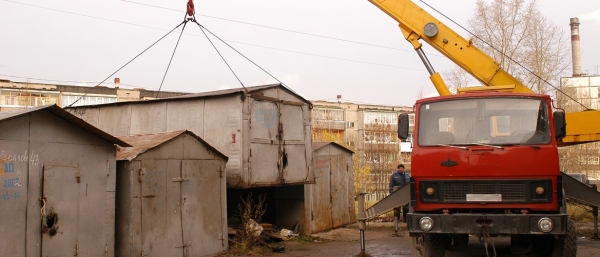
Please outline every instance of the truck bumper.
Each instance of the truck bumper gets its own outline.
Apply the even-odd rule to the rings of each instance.
[[[422,233],[472,234],[478,234],[482,232],[482,227],[486,223],[490,235],[506,235],[529,234],[540,234],[563,235],[567,233],[568,219],[568,214],[445,214],[429,214],[407,213],[407,227],[410,235],[415,236]],[[548,232],[542,232],[538,224],[542,218],[549,218],[552,222],[552,230]],[[420,220],[425,217],[429,217],[434,223],[430,231],[424,231],[420,225]]]

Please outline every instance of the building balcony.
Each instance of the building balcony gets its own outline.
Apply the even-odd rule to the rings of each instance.
[[[334,120],[335,121],[329,120],[314,120],[313,119],[312,124],[313,129],[318,129],[337,130],[345,130],[346,128],[346,124],[344,121],[340,121]]]

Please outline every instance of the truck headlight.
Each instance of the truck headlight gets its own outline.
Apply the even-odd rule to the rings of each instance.
[[[420,192],[421,190],[421,199],[425,202],[436,202],[440,201],[439,183],[435,182],[426,181],[421,183]]]
[[[433,187],[430,187],[426,188],[426,194],[429,195],[433,195],[435,193],[435,189]]]
[[[535,190],[536,194],[541,195],[545,192],[545,190],[542,186],[538,186]]]
[[[538,180],[534,181],[531,181],[529,185],[530,191],[529,195],[530,195],[532,201],[537,202],[547,202],[551,201],[552,197],[552,192],[551,181],[549,180]]]
[[[541,231],[545,233],[552,231],[553,227],[553,223],[551,219],[546,217],[542,218],[538,221],[538,226]]]
[[[433,227],[433,221],[431,218],[427,217],[422,217],[419,221],[419,225],[422,230],[425,231],[430,231]]]

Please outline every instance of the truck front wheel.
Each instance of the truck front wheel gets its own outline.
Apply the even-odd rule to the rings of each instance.
[[[567,233],[568,234],[562,237],[550,236],[534,236],[532,241],[533,245],[533,249],[532,249],[536,256],[543,257],[575,257],[577,252],[577,242],[575,227],[574,222],[570,219],[568,219]]]
[[[413,244],[412,252],[412,256],[425,257],[441,257],[445,256],[445,252],[447,247],[450,243],[452,239],[450,236],[442,234],[432,234],[426,233],[412,238],[412,246]]]

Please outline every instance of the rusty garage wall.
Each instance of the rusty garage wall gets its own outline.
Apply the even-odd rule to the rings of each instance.
[[[114,223],[116,172],[115,149],[114,144],[128,146],[124,142],[113,137],[84,122],[55,105],[15,111],[0,112],[0,179],[3,185],[0,194],[0,248],[3,256],[114,256]]]
[[[282,85],[276,84],[185,95],[171,98],[132,102],[124,102],[109,104],[68,108],[71,112],[107,132],[117,136],[165,132],[184,129],[192,132],[205,140],[229,158],[226,169],[228,188],[246,188],[304,184],[314,182],[310,116],[311,103]]]
[[[133,146],[119,149],[117,153],[118,165],[115,252],[116,256],[204,256],[213,255],[228,249],[226,214],[226,186],[224,173],[227,158],[192,132],[183,130],[179,131],[118,137]]]
[[[306,198],[311,200],[307,201],[308,209],[307,215],[310,215],[310,226],[305,227],[305,233],[310,234],[315,233],[353,223],[356,222],[354,198],[354,187],[352,151],[336,143],[330,142],[314,142],[313,144],[315,163],[315,168],[316,184],[304,185]]]

